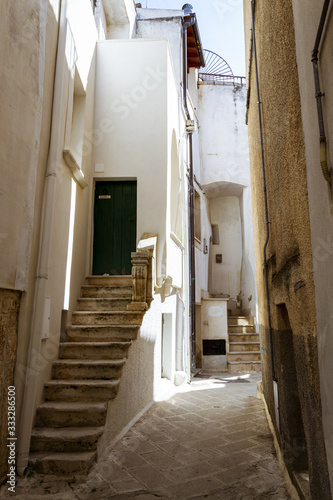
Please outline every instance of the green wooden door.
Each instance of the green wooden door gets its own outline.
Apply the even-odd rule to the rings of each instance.
[[[136,225],[137,203],[137,185],[136,181],[97,181],[95,189],[94,216],[93,264],[93,275],[100,275],[106,274],[113,275],[131,275],[131,252],[136,251]]]

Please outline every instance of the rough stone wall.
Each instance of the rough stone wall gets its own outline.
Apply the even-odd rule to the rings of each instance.
[[[292,471],[309,468],[311,493],[313,498],[330,499],[326,453],[323,436],[317,349],[317,329],[313,274],[305,153],[295,49],[295,40],[292,1],[268,2],[264,0],[255,0],[255,22],[259,75],[261,91],[261,103],[266,169],[270,236],[267,252],[273,335],[274,356],[280,399],[280,440],[287,467]],[[263,182],[262,176],[254,60],[252,54],[250,74],[250,95],[248,115],[252,192],[260,329],[262,348],[263,380],[264,393],[273,419],[276,424],[271,365],[271,349],[269,339],[263,260],[263,251],[266,235]],[[245,2],[247,47],[249,47],[250,29],[250,2]],[[295,424],[295,419],[299,422],[298,431]]]
[[[0,364],[1,368],[0,379],[0,399],[1,403],[0,412],[0,447],[1,451],[0,458],[0,484],[6,481],[7,469],[7,448],[8,426],[8,408],[7,399],[8,387],[14,385],[14,371],[16,356],[17,336],[18,314],[20,302],[20,292],[17,292],[4,289],[0,289]]]

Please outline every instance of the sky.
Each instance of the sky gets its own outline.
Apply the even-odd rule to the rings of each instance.
[[[203,48],[215,52],[226,60],[236,76],[245,76],[245,56],[244,39],[243,16],[243,0],[194,0],[187,2],[183,0],[141,0],[142,7],[166,9],[181,9],[186,2],[192,5],[197,16]]]

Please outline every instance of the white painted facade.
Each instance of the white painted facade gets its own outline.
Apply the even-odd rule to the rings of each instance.
[[[218,241],[211,246],[211,265],[208,290],[211,294],[229,297],[229,309],[243,309],[251,315],[256,316],[256,299],[252,220],[248,150],[247,130],[244,120],[246,93],[245,87],[238,86],[202,83],[199,87],[199,102],[201,169],[201,182],[208,201],[211,224],[218,226]],[[222,254],[222,264],[216,264],[216,254]]]
[[[209,338],[223,339],[227,330],[227,314],[223,314],[219,320],[219,328],[214,324],[214,320],[207,319],[207,300],[220,300],[220,306],[228,310],[230,315],[247,315],[256,317],[256,292],[252,217],[247,129],[244,118],[246,106],[246,88],[240,85],[229,85],[213,82],[199,82],[197,94],[193,99],[198,117],[199,128],[195,138],[196,147],[195,158],[196,192],[200,196],[201,212],[201,241],[196,240],[197,363],[199,363],[203,352],[202,341]],[[221,364],[223,356],[216,362]],[[203,365],[207,363],[203,358]]]

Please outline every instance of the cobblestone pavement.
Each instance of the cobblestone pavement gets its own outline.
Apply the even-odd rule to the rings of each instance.
[[[170,399],[156,403],[150,409],[109,453],[106,459],[95,466],[87,478],[55,478],[37,475],[20,479],[15,494],[10,494],[5,486],[1,487],[0,498],[38,499],[47,498],[66,500],[129,499],[146,500],[167,499],[184,500],[188,499],[259,500],[269,499],[282,500],[289,499],[275,453],[262,402],[256,398],[256,386],[261,375],[256,374],[240,376],[227,374],[202,374],[190,384],[181,388]]]

